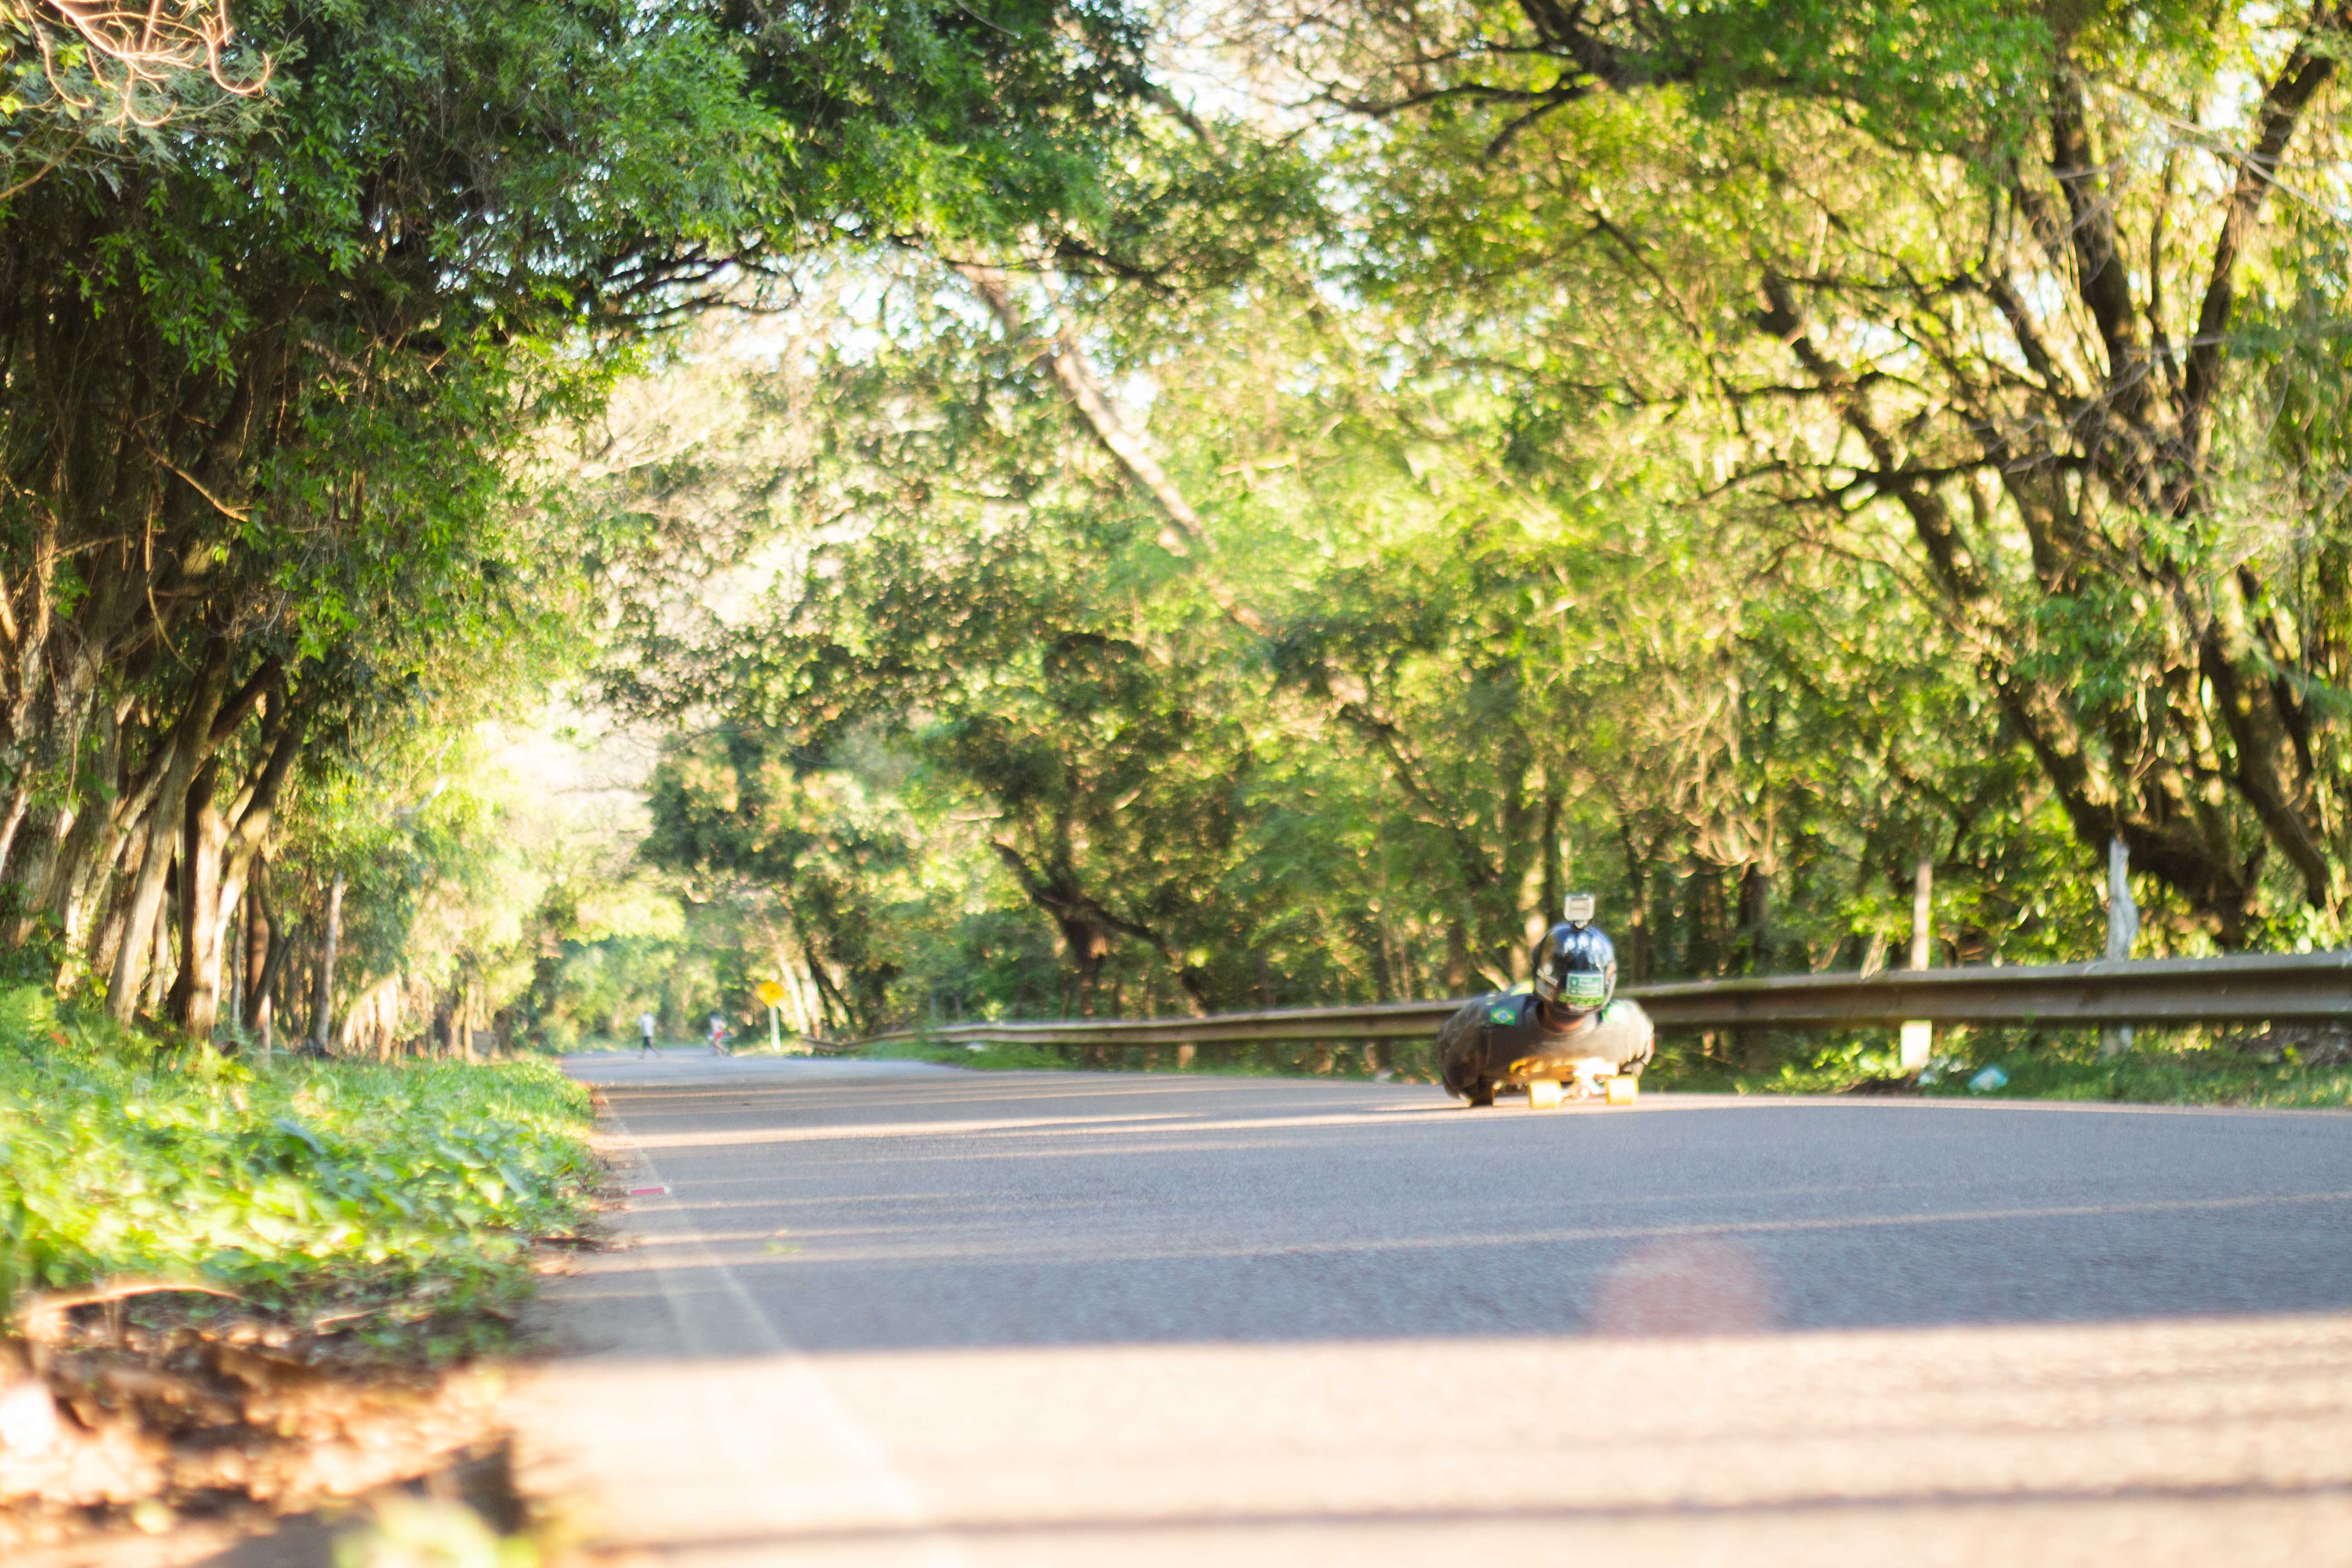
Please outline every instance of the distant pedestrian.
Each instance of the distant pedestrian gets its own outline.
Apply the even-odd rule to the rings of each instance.
[[[714,1054],[727,1054],[725,1045],[728,1033],[723,1014],[714,1012],[709,1017],[709,1028],[710,1044]]]
[[[656,1021],[656,1016],[650,1010],[641,1013],[639,1023],[641,1034],[641,1058],[653,1052]]]

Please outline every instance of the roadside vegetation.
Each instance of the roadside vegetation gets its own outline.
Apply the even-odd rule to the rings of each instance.
[[[2296,1030],[2250,1035],[2231,1030],[2184,1028],[2137,1031],[2130,1047],[2112,1055],[2104,1051],[2099,1031],[1958,1027],[1940,1031],[1928,1068],[1916,1074],[1902,1074],[1892,1034],[1855,1038],[1787,1036],[1768,1049],[1778,1064],[1765,1071],[1730,1072],[1696,1050],[1664,1051],[1653,1073],[1659,1088],[1731,1093],[1845,1093],[2292,1109],[2352,1109],[2352,1042],[2342,1031]]]
[[[480,1348],[528,1294],[536,1243],[579,1240],[596,1173],[586,1145],[588,1092],[548,1062],[351,1064],[282,1059],[262,1068],[207,1053],[187,1054],[102,1020],[63,1024],[44,990],[24,986],[0,997],[0,1310],[40,1296],[125,1278],[217,1289],[242,1312],[258,1311],[308,1327],[330,1319],[364,1342],[410,1360],[442,1361]]]
[[[0,1367],[11,1423],[0,1446],[0,1548],[13,1550],[116,1519],[151,1529],[185,1514],[297,1509],[401,1479],[495,1435],[495,1407],[470,1364],[513,1343],[517,1315],[549,1258],[589,1239],[598,1169],[586,1145],[588,1094],[546,1061],[373,1064],[285,1059],[255,1065],[124,1029],[101,1015],[60,1015],[45,987],[21,986],[0,994]]]

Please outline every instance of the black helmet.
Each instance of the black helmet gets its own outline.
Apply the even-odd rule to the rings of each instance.
[[[1571,921],[1554,926],[1538,946],[1534,957],[1534,993],[1544,1001],[1555,1005],[1573,1018],[1602,1008],[1612,995],[1618,970],[1612,942],[1602,931],[1583,921]]]

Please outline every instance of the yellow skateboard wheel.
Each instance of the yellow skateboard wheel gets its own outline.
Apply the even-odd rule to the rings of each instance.
[[[1563,1102],[1564,1093],[1562,1083],[1555,1080],[1536,1080],[1530,1082],[1528,1089],[1529,1102],[1532,1109],[1542,1110],[1557,1109]]]
[[[1612,1106],[1631,1105],[1635,1102],[1639,1090],[1639,1079],[1632,1075],[1619,1074],[1607,1079],[1606,1102]]]

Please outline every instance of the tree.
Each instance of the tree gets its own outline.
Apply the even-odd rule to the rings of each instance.
[[[731,578],[718,618],[644,611],[625,693],[695,728],[664,766],[651,853],[690,877],[772,890],[860,1023],[976,993],[1068,1012],[1415,994],[1516,978],[1530,910],[1554,907],[1574,875],[1629,921],[1629,961],[1643,973],[1854,961],[1896,916],[1868,890],[1926,835],[1963,872],[1976,829],[2024,814],[2013,748],[1974,778],[1938,722],[1968,696],[1894,626],[1842,663],[1822,663],[1825,630],[1845,640],[1904,607],[1894,576],[1782,562],[1641,495],[1675,476],[1641,458],[1593,487],[1630,432],[1597,428],[1580,450],[1528,442],[1524,405],[1495,396],[1440,356],[1396,379],[1400,319],[1370,310],[1336,323],[1312,289],[1276,277],[1187,333],[1098,334],[1087,385],[1148,364],[1165,501],[1071,395],[1072,326],[1054,360],[1035,355],[1033,306],[973,321],[956,274],[895,269],[892,315],[850,333],[880,345],[798,353],[737,399],[740,435],[722,417],[646,445],[660,456],[621,486],[630,509],[705,538],[731,527],[749,538],[715,557],[785,563],[766,596]],[[1045,925],[1061,956],[1058,987],[1025,982],[1035,950],[989,937],[1011,905]],[[1886,800],[1888,772],[1927,773],[1949,805]],[[1744,608],[1759,579],[1788,596],[1771,614]],[[1707,885],[1730,878],[1732,907],[1709,912]],[[1886,758],[1886,772],[1855,773],[1857,745]],[[925,952],[978,957],[952,976]],[[1789,907],[1761,919],[1774,877]]]
[[[435,641],[477,638],[518,611],[517,497],[502,471],[507,447],[558,401],[593,389],[593,362],[561,365],[548,355],[586,315],[621,311],[696,260],[690,252],[736,201],[703,175],[676,174],[688,148],[757,147],[757,126],[734,102],[731,62],[699,48],[690,22],[644,27],[611,8],[554,5],[473,25],[435,8],[269,12],[253,20],[306,68],[250,131],[175,162],[121,171],[63,170],[11,200],[0,286],[10,357],[5,526],[14,558],[0,651],[12,784],[0,837],[26,917],[45,913],[77,938],[121,859],[120,931],[100,939],[117,1014],[132,1008],[177,859],[184,947],[176,1019],[201,1038],[213,1022],[223,849],[248,856],[298,747],[390,701]],[[234,773],[221,750],[250,721],[261,729]],[[512,113],[485,113],[490,89],[508,94]]]
[[[257,99],[269,84],[273,62],[239,48],[226,6],[218,0],[169,0],[142,8],[69,0],[0,0],[0,196],[11,195],[68,163],[170,161],[172,137],[228,120],[238,100]]]
[[[2270,190],[2335,191],[2319,79],[2337,23],[2087,12],[2066,25],[1996,7],[1399,6],[1257,10],[1254,39],[1312,78],[1320,182],[1292,182],[1251,128],[1137,117],[1119,190],[1188,189],[1182,216],[1109,216],[920,255],[835,276],[882,304],[837,343],[798,339],[778,380],[740,392],[777,437],[764,452],[698,439],[614,483],[651,539],[691,539],[730,584],[717,618],[673,597],[630,610],[629,698],[695,728],[672,756],[665,862],[775,895],[815,952],[837,921],[865,1018],[941,1005],[945,978],[909,953],[990,952],[989,1005],[1044,1005],[1035,937],[1055,943],[1061,1009],[1132,1009],[1423,993],[1515,978],[1529,919],[1573,884],[1603,891],[1636,975],[1876,964],[1905,924],[1913,865],[1932,860],[1952,957],[2074,957],[2095,947],[2090,858],[2118,831],[2162,886],[2162,942],[2326,939],[2343,914],[2342,694],[2332,236]],[[2233,161],[2196,179],[2168,92],[2215,88],[2235,63],[2273,85]],[[2105,256],[2147,257],[2114,328],[2106,266],[2080,246],[2105,225]],[[1186,159],[1205,148],[1255,179],[1183,184]],[[2220,288],[2226,331],[2187,326],[2175,301]],[[835,851],[872,829],[890,848],[866,863]],[[745,582],[782,561],[766,599]]]
[[[528,455],[541,431],[593,407],[635,343],[856,221],[997,222],[939,179],[959,158],[986,155],[992,182],[1034,164],[1026,219],[1060,201],[1069,139],[1000,114],[1005,91],[1032,110],[1069,84],[1072,123],[1117,113],[1118,13],[1038,5],[1000,37],[955,6],[844,7],[833,14],[555,0],[475,14],[421,5],[350,8],[289,0],[240,15],[240,37],[279,67],[268,95],[231,120],[189,126],[168,148],[115,163],[64,162],[0,205],[0,857],[20,943],[50,931],[70,958],[101,973],[120,1016],[171,969],[173,1020],[200,1039],[212,1030],[223,932],[300,760],[376,746],[439,689],[570,613],[593,541],[550,536],[573,515],[543,506]]]
[[[2335,226],[2307,192],[2337,189],[2331,83],[2348,18],[2335,5],[2221,14],[2172,6],[2020,11],[1991,5],[1556,6],[1352,7],[1348,28],[1310,33],[1274,7],[1258,16],[1336,113],[1384,125],[1364,164],[1377,268],[1473,299],[1481,281],[1521,270],[1622,275],[1600,297],[1687,345],[1680,372],[1659,381],[1591,339],[1570,362],[1627,400],[1696,399],[1745,453],[1715,492],[1783,537],[1887,563],[1953,633],[2086,850],[2116,835],[2228,945],[2338,930],[2346,905],[2344,532],[2329,385],[2340,363]]]

